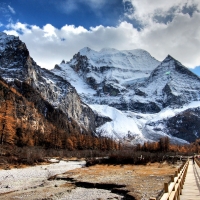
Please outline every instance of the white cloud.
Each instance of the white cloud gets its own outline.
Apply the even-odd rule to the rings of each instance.
[[[41,67],[52,68],[55,64],[60,63],[63,59],[68,60],[83,47],[87,46],[93,49],[98,50],[105,47],[110,47],[122,50],[125,49],[129,49],[142,48],[148,51],[157,59],[162,60],[169,54],[184,64],[189,67],[194,67],[200,65],[200,29],[199,25],[200,17],[200,13],[195,13],[192,18],[188,15],[180,14],[175,17],[171,23],[165,24],[152,23],[152,24],[140,31],[134,28],[131,23],[122,22],[116,27],[105,27],[101,25],[96,27],[92,27],[88,30],[81,26],[77,27],[70,25],[65,25],[60,30],[49,24],[46,25],[42,28],[35,26],[30,26],[20,23],[12,24],[9,26],[10,30],[4,31],[10,34],[14,34],[20,36],[20,39],[25,42],[33,58]]]
[[[143,22],[143,28],[139,31],[130,23],[123,21],[116,27],[105,27],[101,25],[94,27],[92,27],[88,30],[81,26],[77,27],[73,25],[65,25],[59,29],[50,24],[45,25],[43,28],[33,25],[23,24],[19,22],[15,24],[10,24],[5,31],[10,34],[18,35],[23,42],[25,42],[33,58],[40,66],[48,68],[53,68],[55,64],[59,63],[64,59],[68,61],[76,53],[82,48],[87,46],[95,50],[100,50],[101,48],[108,47],[119,49],[119,50],[140,48],[148,51],[156,58],[161,61],[169,54],[186,66],[191,68],[200,65],[200,28],[199,24],[200,20],[200,13],[196,11],[199,9],[200,5],[196,0],[176,0],[174,4],[172,0],[167,1],[153,0],[155,1],[147,0],[140,1],[138,0],[130,0],[133,5],[136,12],[128,17],[134,17]],[[166,23],[160,22],[154,20],[155,15],[167,15],[167,14],[171,8],[175,8],[172,19]],[[186,6],[186,2],[188,7],[194,5],[196,10],[190,15],[182,12],[184,6]],[[94,4],[97,0],[88,0]]]
[[[83,26],[76,27],[72,25],[66,25],[59,29],[56,28],[49,24],[41,28],[37,26],[30,26],[18,22],[17,24],[13,24],[9,26],[10,30],[4,31],[8,34],[13,34],[20,37],[21,40],[26,43],[31,55],[38,64],[43,67],[50,68],[54,67],[55,64],[60,63],[63,59],[70,60],[74,54],[78,52],[82,47],[88,46],[94,49],[99,50],[104,47],[112,47],[122,49],[132,49],[132,46],[135,47],[137,46],[132,44],[135,42],[130,40],[130,37],[138,35],[137,30],[133,29],[132,25],[125,22],[121,23],[118,27],[109,27],[99,26],[88,30],[82,27]]]
[[[9,5],[8,4],[8,8],[11,13],[14,14],[16,13],[14,9],[15,8],[13,8]]]
[[[172,55],[175,58],[184,64],[185,66],[192,67],[198,66],[200,63],[200,52],[199,48],[200,42],[200,27],[198,26],[200,19],[200,13],[195,13],[193,17],[186,15],[181,14],[177,15],[171,23],[167,24],[155,24],[143,30],[142,43],[143,48],[147,50],[157,58],[161,60],[168,54]]]
[[[192,10],[197,9],[195,10],[200,10],[200,5],[199,0],[169,0],[165,1],[157,0],[131,0],[123,0],[123,2],[129,2],[132,4],[134,12],[130,14],[130,13],[127,14],[130,19],[136,19],[140,21],[143,25],[147,25],[153,21],[155,16],[159,16],[164,17],[171,15],[171,17],[175,17],[178,14],[183,12],[184,8],[186,8],[191,11]]]

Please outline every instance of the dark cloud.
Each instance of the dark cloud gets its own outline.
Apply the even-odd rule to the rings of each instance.
[[[196,4],[190,5],[187,4],[187,3],[181,8],[181,10],[179,6],[173,6],[167,11],[166,11],[163,13],[161,9],[154,12],[157,13],[153,16],[153,20],[157,22],[158,23],[162,23],[166,24],[170,22],[172,22],[172,21],[177,14],[177,13],[188,14],[191,18],[192,16],[195,12],[199,12],[198,7]]]
[[[124,10],[126,14],[130,15],[134,13],[135,9],[130,1],[126,1],[122,4],[124,4]]]
[[[121,21],[127,21],[127,22],[132,24],[134,28],[136,28],[139,32],[143,27],[143,26],[140,21],[141,20],[139,20],[136,18],[132,18],[128,17],[131,16],[135,11],[135,9],[131,2],[129,0],[125,1],[127,0],[123,1],[124,12],[123,15],[119,16],[121,17],[120,20]]]
[[[168,10],[169,11],[162,13],[164,12],[160,9],[157,9],[155,12],[154,17],[153,15],[153,20],[158,23],[162,23],[166,24],[170,22],[172,22],[173,18],[176,16],[175,12],[176,14],[176,10],[179,8],[176,6],[172,7]]]
[[[182,10],[182,13],[185,14],[189,14],[190,16],[191,18],[195,12],[200,12],[198,8],[198,5],[196,4],[191,5],[185,4],[185,5]]]

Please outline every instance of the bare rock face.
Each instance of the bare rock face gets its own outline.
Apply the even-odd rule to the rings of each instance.
[[[60,65],[56,65],[54,69],[50,71],[39,67],[36,63],[30,56],[25,44],[16,37],[0,33],[0,76],[11,86],[28,101],[32,102],[35,106],[35,108],[46,120],[55,121],[53,126],[63,128],[66,132],[73,129],[70,124],[73,123],[73,127],[77,127],[75,132],[93,134],[96,128],[111,120],[109,117],[101,116],[97,113],[94,113],[88,105],[97,104],[111,106],[124,112],[127,118],[131,117],[136,121],[135,128],[138,128],[139,137],[152,140],[156,140],[163,136],[168,135],[176,140],[176,138],[181,138],[190,142],[199,137],[199,110],[197,106],[183,112],[182,108],[188,109],[187,105],[194,101],[200,101],[200,78],[190,71],[179,62],[170,56],[167,56],[161,63],[152,57],[148,52],[139,49],[127,51],[119,51],[115,49],[103,49],[98,52],[85,48],[81,50],[68,62],[62,61]],[[42,133],[49,129],[41,119],[40,121],[36,113],[31,119],[31,111],[25,111],[21,108],[14,110],[14,102],[12,111],[17,117],[21,124],[25,124],[20,118],[28,120],[32,127],[38,127],[33,130]],[[161,113],[167,109],[171,110],[180,109],[179,114],[170,115],[163,118]],[[2,107],[4,105],[3,114],[7,108],[3,103],[8,97],[2,92]],[[21,129],[17,129],[17,135],[21,135]],[[2,126],[0,130],[9,130]],[[155,118],[158,114],[161,118]],[[25,112],[24,118],[22,112]],[[52,116],[57,116],[56,119]],[[128,115],[129,112],[133,114]]]
[[[4,78],[8,83],[17,89],[22,92],[18,83],[18,86],[15,80],[26,83],[29,85],[35,90],[48,102],[55,108],[59,109],[69,117],[75,120],[80,127],[82,127],[90,132],[95,132],[95,116],[92,110],[85,104],[81,101],[79,96],[77,93],[75,88],[71,86],[69,82],[45,69],[39,67],[30,56],[25,44],[19,40],[19,38],[12,36],[8,36],[3,33],[0,36],[0,76]]]
[[[198,107],[199,108],[188,109],[181,113],[167,120],[167,132],[173,136],[180,138],[181,138],[187,141],[192,142],[199,138],[200,136],[200,108]]]

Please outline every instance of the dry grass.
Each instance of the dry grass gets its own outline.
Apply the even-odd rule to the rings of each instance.
[[[79,169],[70,171],[66,173],[62,176],[66,176],[72,178],[78,181],[93,183],[110,183],[120,185],[126,185],[123,189],[127,190],[137,198],[135,199],[148,199],[152,196],[155,197],[159,195],[163,188],[164,182],[169,182],[170,178],[170,175],[174,174],[178,166],[170,165],[167,163],[153,163],[145,165],[97,165],[86,168]]]

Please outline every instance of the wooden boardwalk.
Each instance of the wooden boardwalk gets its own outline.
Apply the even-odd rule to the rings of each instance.
[[[183,186],[182,195],[180,195],[180,200],[200,200],[200,169],[197,164],[194,164],[194,166],[192,161],[190,161],[184,185]]]

